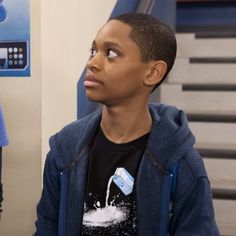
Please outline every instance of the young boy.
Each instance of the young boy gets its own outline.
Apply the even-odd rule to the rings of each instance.
[[[188,126],[186,115],[182,112],[173,107],[162,105],[148,105],[148,99],[151,92],[164,80],[174,64],[176,53],[176,42],[174,34],[169,27],[152,17],[141,13],[128,13],[117,17],[107,22],[98,32],[92,44],[90,59],[87,64],[87,72],[84,84],[88,98],[104,105],[102,109],[67,126],[50,139],[50,151],[45,162],[44,181],[42,196],[37,208],[36,235],[49,236],[57,235],[61,236],[96,235],[120,235],[163,236],[168,234],[183,236],[214,236],[219,235],[215,221],[212,203],[212,196],[209,182],[202,159],[193,147],[195,140]]]

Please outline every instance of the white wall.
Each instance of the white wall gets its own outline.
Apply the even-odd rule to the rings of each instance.
[[[3,107],[5,119],[10,141],[10,145],[4,151],[3,173],[4,191],[4,211],[2,215],[0,230],[0,235],[5,236],[26,236],[30,235],[34,232],[35,208],[40,196],[41,190],[41,173],[45,155],[48,150],[48,137],[68,123],[76,119],[76,87],[77,81],[86,63],[91,42],[94,37],[97,30],[107,19],[116,1],[106,0],[100,1],[88,0],[84,1],[80,0],[70,0],[66,1],[58,0],[30,0],[31,18],[31,52],[32,74],[30,78],[0,78],[0,101]]]

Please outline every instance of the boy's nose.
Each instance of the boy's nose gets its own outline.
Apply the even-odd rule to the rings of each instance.
[[[92,71],[97,71],[101,70],[102,65],[101,58],[98,54],[97,52],[97,54],[89,59],[87,63],[86,67]]]

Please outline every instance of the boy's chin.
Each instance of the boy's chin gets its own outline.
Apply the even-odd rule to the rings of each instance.
[[[86,93],[86,97],[87,97],[89,101],[98,103],[102,103],[102,99],[100,99],[96,97],[91,95],[92,94]]]
[[[106,96],[108,97],[102,96],[98,96],[98,94],[93,93],[89,91],[86,91],[86,96],[88,100],[92,102],[99,103],[106,106],[111,106],[118,105],[119,103],[117,98],[115,101],[114,97],[112,97]]]
[[[95,103],[98,103],[105,106],[111,106],[111,104],[110,103],[105,101],[101,99],[98,99],[92,98],[88,96],[87,95],[88,100]]]

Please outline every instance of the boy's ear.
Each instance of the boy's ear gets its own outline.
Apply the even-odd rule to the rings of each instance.
[[[146,76],[144,80],[144,85],[148,87],[152,87],[159,83],[162,79],[166,73],[167,69],[167,65],[165,61],[161,60],[157,60],[159,61],[153,61],[149,62],[149,67]]]

